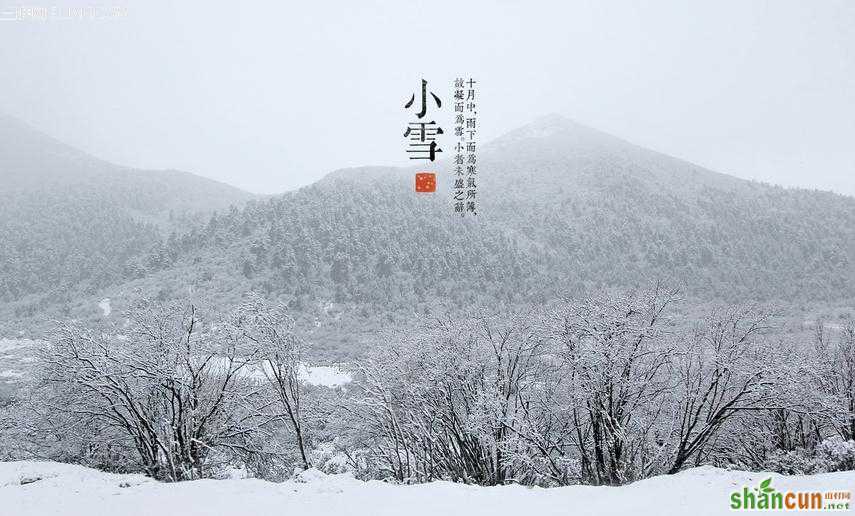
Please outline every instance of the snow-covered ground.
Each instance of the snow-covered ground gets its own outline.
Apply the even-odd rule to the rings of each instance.
[[[28,376],[31,368],[35,348],[39,345],[40,341],[25,339],[12,339],[0,338],[0,382],[16,382]],[[317,365],[301,364],[299,371],[299,378],[307,384],[315,386],[322,386],[331,388],[344,387],[352,381],[352,375],[341,367],[333,365]],[[105,299],[99,305],[103,310],[104,317],[110,315],[109,299]],[[265,377],[259,368],[251,373],[261,379]],[[128,340],[125,336],[119,334],[117,338],[121,340]]]
[[[823,490],[849,490],[855,487],[855,472],[796,477],[728,471],[706,467],[693,469],[677,475],[657,477],[622,487],[599,487],[581,486],[547,489],[508,486],[487,488],[440,482],[422,485],[402,486],[356,480],[348,475],[325,475],[314,470],[304,473],[301,479],[278,484],[253,479],[206,480],[163,485],[139,475],[112,475],[73,465],[25,461],[0,464],[0,514],[24,516],[35,515],[156,515],[192,516],[196,515],[403,516],[465,515],[469,516],[536,515],[642,515],[646,516],[675,515],[699,516],[729,513],[729,493],[746,485],[754,486],[771,475],[776,489]]]
[[[352,381],[352,375],[336,366],[317,366],[301,365],[299,371],[299,376],[301,380],[308,384],[316,386],[322,386],[332,388],[343,387]]]
[[[98,307],[102,310],[102,315],[105,317],[109,317],[112,311],[110,298],[104,298],[98,303]]]
[[[18,350],[27,348],[31,348],[37,345],[37,341],[32,340],[28,339],[16,339],[0,338],[0,353],[10,352]]]
[[[25,378],[33,360],[33,355],[38,344],[38,341],[26,339],[14,339],[0,338],[0,383],[13,384]]]
[[[298,367],[298,376],[300,381],[307,385],[327,387],[333,389],[340,387],[345,388],[353,379],[352,374],[338,366],[334,365],[312,365],[305,363],[301,363]],[[244,371],[246,375],[257,380],[264,381],[270,373],[271,370],[268,364],[261,365],[256,364],[247,367]],[[211,363],[216,367],[226,368],[228,363],[226,357],[218,357]]]

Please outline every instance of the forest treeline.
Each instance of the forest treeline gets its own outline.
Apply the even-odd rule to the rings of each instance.
[[[72,462],[114,471],[138,471],[168,482],[217,476],[239,467],[256,477],[278,480],[309,467],[402,483],[424,482],[441,479],[484,485],[512,483],[548,486],[574,484],[618,485],[703,464],[792,474],[855,469],[855,324],[850,316],[838,325],[818,323],[811,338],[781,331],[767,312],[750,306],[722,305],[698,320],[684,320],[670,309],[676,293],[657,287],[642,291],[610,293],[538,305],[509,313],[474,310],[467,315],[444,316],[386,333],[370,355],[350,366],[354,379],[343,390],[309,386],[299,377],[305,349],[286,306],[251,295],[222,318],[191,304],[140,301],[128,312],[124,327],[89,326],[74,322],[60,323],[38,356],[38,375],[0,413],[0,454],[4,459],[39,458]]]
[[[151,296],[174,297],[189,283],[232,299],[249,290],[314,302],[330,299],[387,309],[440,299],[453,303],[492,302],[540,302],[569,294],[584,295],[602,288],[633,288],[647,280],[668,276],[689,296],[705,300],[841,300],[855,297],[855,198],[826,192],[783,188],[728,177],[559,120],[546,138],[501,138],[481,155],[480,214],[465,220],[453,214],[446,195],[418,196],[412,192],[412,173],[402,169],[371,167],[340,171],[298,191],[246,203],[249,194],[186,173],[129,171],[86,157],[46,152],[40,139],[29,154],[14,156],[22,144],[0,150],[0,171],[8,188],[0,191],[0,301],[17,302],[17,315],[26,316],[136,280]]]

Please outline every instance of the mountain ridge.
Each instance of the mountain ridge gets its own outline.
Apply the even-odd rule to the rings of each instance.
[[[246,202],[255,196],[231,186],[185,172],[164,170],[147,171],[113,164],[67,145],[8,115],[0,117],[0,239],[4,244],[0,249],[0,300],[10,301],[35,293],[57,294],[84,285],[85,290],[96,290],[121,278],[129,259],[146,253],[170,233],[188,225],[202,223],[211,212]]]
[[[334,171],[316,183],[261,203],[253,203],[242,212],[208,224],[208,237],[201,233],[187,238],[184,251],[204,255],[206,247],[221,252],[226,241],[234,253],[230,267],[240,269],[247,286],[296,297],[316,286],[328,296],[354,300],[372,298],[372,289],[385,290],[377,272],[407,278],[398,286],[418,298],[450,295],[444,277],[458,267],[474,267],[485,282],[507,282],[500,296],[545,297],[559,295],[561,290],[577,292],[671,276],[693,293],[724,297],[732,286],[736,296],[786,297],[798,294],[823,298],[827,293],[809,290],[835,290],[833,296],[853,294],[852,257],[855,251],[852,229],[855,199],[837,194],[770,186],[728,176],[598,133],[594,148],[565,145],[568,122],[550,117],[551,132],[521,139],[498,154],[485,149],[480,158],[482,211],[476,218],[461,221],[452,211],[448,188],[448,161],[434,164],[440,179],[440,193],[425,196],[413,193],[413,172],[424,167],[358,167]],[[282,265],[302,259],[293,255],[293,249],[305,248],[307,262],[290,279],[282,277]],[[467,241],[492,252],[487,257],[466,251]],[[775,286],[782,267],[788,269],[789,279]],[[811,273],[810,267],[832,268],[823,274]],[[584,132],[584,126],[570,125],[571,132]],[[445,251],[436,254],[429,248],[439,246]],[[812,242],[818,234],[825,238],[823,242]],[[410,275],[424,279],[422,287]],[[599,259],[612,265],[599,268]],[[425,249],[424,257],[412,249]],[[799,283],[805,274],[812,280]],[[470,281],[465,288],[478,289]]]
[[[452,178],[447,161],[433,164],[440,177],[440,192],[427,195],[414,193],[412,172],[423,167],[358,167],[333,171],[311,185],[273,197],[249,200],[242,208],[221,212],[168,238],[146,240],[122,255],[116,274],[102,282],[63,285],[66,303],[80,292],[113,297],[139,292],[162,298],[204,291],[212,298],[233,300],[250,289],[306,307],[325,299],[384,311],[442,303],[461,307],[477,303],[541,302],[604,288],[633,288],[662,278],[696,299],[855,299],[855,199],[840,194],[772,186],[728,176],[642,147],[554,116],[505,134],[479,153],[479,216],[462,219],[453,213],[448,181]],[[45,296],[22,303],[22,313],[38,313]]]

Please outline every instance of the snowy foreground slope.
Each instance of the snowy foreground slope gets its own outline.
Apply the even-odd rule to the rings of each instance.
[[[754,486],[769,475],[778,489],[824,490],[855,488],[855,472],[796,477],[728,471],[706,467],[690,470],[674,476],[661,476],[622,487],[578,486],[550,489],[509,486],[487,488],[440,482],[423,485],[402,486],[360,481],[346,475],[327,475],[314,471],[305,472],[300,479],[279,484],[256,480],[205,480],[171,484],[158,483],[139,475],[113,475],[78,466],[46,462],[0,462],[0,515],[181,515],[336,515],[391,515],[395,516],[453,514],[473,516],[528,515],[694,515],[729,514],[728,494],[744,485]]]

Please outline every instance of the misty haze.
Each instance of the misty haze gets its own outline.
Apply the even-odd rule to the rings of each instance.
[[[0,4],[0,397],[0,514],[315,514],[319,515],[722,514],[744,510],[849,510],[855,477],[855,150],[855,8],[846,2],[725,2],[712,5],[664,1],[642,6],[631,2],[342,4],[320,6],[124,3],[107,6]]]

